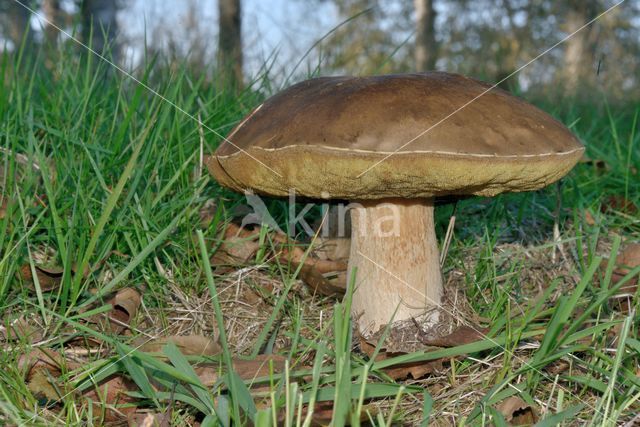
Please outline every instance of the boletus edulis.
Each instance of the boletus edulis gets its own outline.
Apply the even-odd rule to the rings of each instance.
[[[500,193],[538,190],[563,177],[582,156],[584,148],[565,126],[543,111],[506,92],[471,78],[442,72],[364,77],[321,77],[298,83],[270,98],[247,116],[207,160],[207,166],[219,183],[238,191],[250,190],[269,196],[287,196],[292,189],[300,196],[351,201],[352,237],[349,268],[357,271],[352,307],[362,333],[373,332],[391,320],[407,320],[420,315],[440,303],[443,294],[438,245],[434,230],[434,198],[447,195],[493,196]]]

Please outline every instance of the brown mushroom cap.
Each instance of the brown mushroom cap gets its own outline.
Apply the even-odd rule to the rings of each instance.
[[[438,72],[366,77],[327,77],[308,80],[294,85],[269,99],[250,114],[227,137],[233,144],[224,141],[208,161],[209,170],[220,183],[237,190],[249,189],[268,195],[285,196],[292,187],[299,195],[318,198],[371,199],[390,197],[414,198],[447,195],[492,195],[509,191],[527,191],[541,188],[561,178],[572,168],[582,155],[584,148],[565,126],[541,110],[497,88],[487,92],[491,85],[459,75]]]

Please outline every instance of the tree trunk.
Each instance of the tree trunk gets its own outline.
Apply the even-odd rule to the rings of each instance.
[[[241,38],[241,7],[240,0],[219,0],[219,31],[218,62],[221,80],[223,85],[237,90],[242,87],[243,77],[242,67],[243,67],[242,43]]]
[[[43,0],[42,5],[43,12],[47,22],[45,24],[44,32],[46,40],[51,47],[56,46],[59,32],[58,28],[60,28],[62,24],[61,19],[62,15],[60,7],[60,0]]]
[[[100,54],[106,54],[107,49],[111,55],[111,59],[116,63],[119,58],[119,47],[116,43],[117,25],[117,16],[118,4],[117,0],[82,0],[82,24],[83,38],[85,43],[89,44],[94,51]]]
[[[7,6],[8,28],[8,35],[14,46],[14,50],[18,50],[24,41],[26,48],[32,43],[32,33],[30,29],[30,11],[19,3],[14,1],[9,1]],[[26,0],[25,4],[30,7],[32,6],[30,2]]]
[[[416,71],[423,71],[434,70],[437,57],[437,44],[435,36],[435,17],[434,0],[414,0],[414,4],[416,15],[416,31],[415,54]]]
[[[575,95],[578,89],[581,84],[587,84],[592,78],[593,69],[590,57],[592,46],[589,46],[590,34],[592,30],[592,26],[588,26],[570,37],[566,42],[564,57],[564,61],[563,78],[565,86],[565,93],[571,95]],[[595,13],[596,7],[593,0],[573,0],[568,2],[568,9],[566,17],[566,31],[568,35],[576,31],[591,19]]]

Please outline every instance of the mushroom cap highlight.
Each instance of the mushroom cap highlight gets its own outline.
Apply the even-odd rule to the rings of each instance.
[[[208,169],[221,184],[239,191],[250,189],[258,193],[274,196],[286,196],[292,188],[298,195],[316,198],[353,199],[375,199],[391,197],[418,198],[451,195],[472,195],[491,196],[504,192],[530,191],[544,187],[564,176],[582,156],[584,147],[565,126],[543,111],[505,91],[471,78],[443,72],[362,77],[326,77],[311,79],[294,85],[270,98],[248,115],[229,135],[207,162]]]

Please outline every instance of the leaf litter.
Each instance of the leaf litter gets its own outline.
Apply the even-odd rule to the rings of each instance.
[[[225,326],[234,355],[233,366],[243,380],[251,381],[283,370],[285,358],[277,354],[291,349],[291,337],[274,331],[273,353],[248,360],[240,354],[247,354],[276,297],[281,293],[283,284],[272,276],[264,265],[256,265],[255,257],[260,248],[258,230],[225,229],[225,238],[214,254],[220,298],[225,316]],[[198,299],[181,294],[175,288],[173,303],[168,308],[176,314],[174,325],[161,331],[154,321],[154,309],[139,311],[143,297],[137,289],[124,288],[106,300],[113,306],[110,311],[86,319],[86,323],[104,332],[125,337],[131,334],[132,322],[143,330],[147,338],[138,336],[132,343],[142,351],[160,354],[164,345],[172,341],[184,355],[201,358],[192,365],[199,379],[208,387],[219,385],[223,371],[220,361],[209,361],[201,359],[216,356],[221,352],[215,331],[221,326],[215,324],[206,290]],[[473,323],[453,322],[449,329],[435,334],[421,330],[419,318],[387,335],[376,360],[383,360],[412,352],[426,352],[482,340],[487,331],[487,319],[479,318],[470,307],[460,308],[459,300],[465,301],[464,295],[457,295],[463,287],[464,270],[473,266],[477,255],[469,253],[471,257],[464,269],[455,268],[450,271],[447,300],[456,319],[473,319]],[[35,348],[20,358],[28,386],[44,405],[55,407],[62,393],[75,392],[66,375],[82,366],[94,352],[78,350],[78,341],[70,341],[58,351],[45,348]],[[455,382],[449,377],[454,361],[464,361],[464,355],[451,358],[391,366],[384,370],[389,377],[422,385],[428,389],[436,402],[440,399],[444,402],[468,390],[473,395],[485,376],[503,367],[489,359],[469,371]],[[118,372],[78,395],[89,404],[99,404],[105,421],[122,422],[133,419],[164,420],[167,414],[150,413],[148,405],[130,396],[139,388],[125,375]],[[551,277],[566,277],[568,289],[575,285],[575,276],[563,262],[550,263],[550,251],[509,244],[498,244],[495,248],[497,264],[513,262],[513,251],[523,254],[530,268],[523,270],[523,281],[531,286],[529,294],[535,296]],[[313,280],[302,274],[293,289],[295,296],[309,302],[303,308],[302,316],[316,327],[331,316],[332,301],[324,295],[341,296],[337,288],[325,293],[308,283]],[[267,240],[274,243],[264,255],[271,262],[294,266],[303,261],[304,253],[302,247],[285,236],[271,235]],[[509,398],[495,407],[512,426],[530,423],[546,408],[535,408],[519,400]],[[637,264],[634,243],[625,246],[618,257],[612,281],[618,280]],[[312,262],[303,264],[301,272],[308,271],[327,279],[319,261],[333,260],[319,251],[311,255]],[[63,272],[58,268],[38,266],[36,271],[54,291]],[[14,329],[4,331],[4,340],[33,339],[22,324],[29,321],[17,319]],[[366,339],[360,337],[355,347],[366,356],[372,356],[379,336]],[[332,406],[325,401],[315,406],[317,420],[331,420]],[[436,412],[445,417],[452,411],[451,402],[436,407]],[[315,339],[313,328],[303,327],[300,333],[305,339]],[[279,322],[281,330],[291,330],[291,319],[285,317]],[[561,359],[554,364],[561,367],[560,373],[568,369],[566,360]],[[313,355],[307,355],[299,363],[310,365]],[[473,406],[456,407],[455,412],[463,413]],[[624,289],[628,293],[637,289],[637,279],[630,282],[636,288]],[[341,267],[347,264],[343,257],[340,263],[327,264]],[[256,400],[261,390],[260,384],[255,384]],[[382,408],[386,405],[384,401],[375,403],[375,407]],[[520,358],[525,357],[527,351],[517,350]],[[552,305],[558,294],[553,294],[548,304]],[[233,248],[231,244],[248,245],[243,248]],[[22,274],[22,280],[29,282],[28,274]],[[513,361],[516,368],[525,359]],[[215,258],[219,250],[226,258]],[[89,347],[101,344],[84,341]],[[465,405],[472,405],[475,399],[469,399]],[[558,293],[567,292],[561,288]]]

